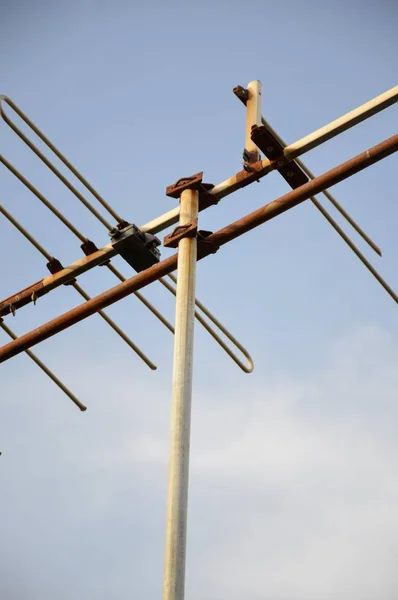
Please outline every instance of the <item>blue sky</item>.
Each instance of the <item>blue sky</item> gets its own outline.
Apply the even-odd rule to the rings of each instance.
[[[397,391],[398,328],[395,304],[308,202],[227,246],[198,266],[197,294],[253,353],[255,372],[244,376],[198,326],[196,333],[186,597],[193,600],[392,599],[397,598]],[[396,68],[398,12],[395,2],[254,2],[246,6],[237,2],[13,2],[3,1],[0,31],[4,52],[0,67],[1,93],[8,95],[37,123],[124,218],[141,225],[176,205],[163,191],[179,177],[203,170],[205,181],[216,184],[241,169],[245,111],[231,89],[257,78],[263,82],[263,114],[287,141],[292,142],[397,84]],[[159,366],[153,374],[96,315],[34,350],[90,408],[82,415],[24,355],[2,365],[1,441],[2,541],[0,592],[6,599],[39,598],[160,598],[161,592],[173,337],[133,298],[127,298],[107,311]],[[334,195],[382,248],[383,259],[372,254],[327,203],[323,202],[391,285],[397,290],[396,155],[333,188]],[[1,202],[65,265],[81,257],[79,243],[4,168],[0,173]],[[108,243],[107,232],[1,123],[1,151],[99,247]],[[395,134],[396,105],[304,156],[305,163],[318,174]],[[46,275],[45,261],[1,217],[2,298]],[[214,230],[284,193],[289,188],[277,173],[273,173],[201,214],[201,228]],[[62,288],[7,322],[20,334],[81,302],[70,288]],[[108,272],[98,269],[82,277],[80,282],[92,296],[118,282]],[[173,321],[174,299],[156,284],[144,292]],[[129,265],[115,261],[127,277]]]

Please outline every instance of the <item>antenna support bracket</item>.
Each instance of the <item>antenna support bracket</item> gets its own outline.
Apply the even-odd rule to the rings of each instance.
[[[47,267],[51,274],[54,275],[65,268],[63,266],[62,264],[57,258],[53,257],[46,264]],[[70,285],[76,282],[76,278],[72,278],[63,285]]]
[[[202,183],[203,173],[202,171],[189,177],[185,177],[181,178],[175,183],[166,188],[166,196],[179,199],[182,192],[187,189],[195,189],[199,191],[199,211],[201,211],[209,207],[209,206],[218,204],[218,199],[216,196],[209,193],[214,186],[213,184],[206,183]]]
[[[207,239],[212,233],[211,231],[199,230],[197,228],[198,222],[197,219],[185,225],[176,227],[173,232],[164,237],[164,246],[168,248],[177,248],[179,241],[186,237],[191,238],[196,237],[198,242],[198,248],[203,256],[217,252],[219,248],[217,244]]]
[[[197,228],[198,224],[198,220],[196,219],[189,223],[182,225],[177,226],[171,233],[164,237],[163,245],[168,248],[177,248],[179,241],[185,238],[195,238],[198,232]]]
[[[178,179],[175,183],[171,185],[166,188],[166,196],[175,198],[179,199],[181,192],[187,189],[195,189],[200,191],[202,184],[203,172],[200,172],[191,176]]]
[[[277,162],[276,168],[282,176],[289,184],[293,189],[295,189],[303,185],[309,181],[309,178],[294,160],[287,161],[284,155],[284,150],[282,146],[265,125],[259,126],[253,125],[251,132],[251,139],[264,154],[269,159]]]
[[[155,235],[143,232],[134,224],[128,224],[122,228],[117,227],[111,230],[109,234],[111,238],[111,243],[114,249],[138,272],[146,269],[152,266],[158,262],[160,258],[160,251],[156,248],[162,243]]]

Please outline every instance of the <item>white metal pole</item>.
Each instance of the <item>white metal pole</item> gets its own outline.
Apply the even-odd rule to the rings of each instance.
[[[251,130],[253,125],[261,126],[262,106],[262,83],[258,80],[254,80],[249,83],[247,88],[248,92],[248,96],[246,104],[246,118],[245,141],[245,163],[251,163],[260,160],[261,155],[255,143],[251,139]]]
[[[191,407],[193,363],[194,313],[197,252],[197,238],[182,238],[178,247],[178,259],[174,353],[171,429],[171,440],[168,485],[163,596],[163,600],[183,600],[185,589],[185,571],[189,462]],[[186,225],[197,219],[198,212],[199,194],[197,190],[183,190],[180,199],[180,225]]]

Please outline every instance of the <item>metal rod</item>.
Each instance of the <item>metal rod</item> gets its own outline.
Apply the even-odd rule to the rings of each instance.
[[[195,309],[195,317],[198,321],[205,329],[218,343],[231,358],[244,372],[251,373],[254,367],[252,358],[246,349],[221,323],[196,297],[195,299],[195,304],[197,308],[201,310],[206,317],[218,328],[245,357],[247,364],[243,363],[226,344],[213,328],[208,325],[199,312]],[[176,294],[176,289],[163,278],[159,278],[159,282],[167,288],[171,293]],[[176,284],[177,280],[171,273],[167,276]]]
[[[250,170],[250,163],[259,161],[261,157],[260,153],[256,145],[251,138],[252,125],[261,125],[261,103],[262,85],[259,80],[249,82],[247,89],[246,116],[245,139],[244,162],[245,167]]]
[[[323,190],[340,182],[387,157],[398,150],[398,133],[388,139],[310,181],[304,185],[286,194],[216,232],[206,238],[207,244],[199,246],[198,255],[198,261],[212,252],[211,245],[221,246],[283,213]],[[82,305],[78,306],[20,337],[15,341],[0,348],[0,363],[81,321],[99,310],[104,308],[174,271],[177,266],[177,255],[175,254],[139,273],[122,283],[100,294]],[[398,295],[383,281],[382,285],[394,300],[398,304]]]
[[[174,328],[172,324],[139,292],[134,292],[134,295],[154,314],[174,335]],[[122,282],[126,281],[126,279],[113,265],[109,264],[108,267],[115,276]]]
[[[157,367],[140,349],[124,332],[104,311],[100,310],[99,309],[98,313],[105,321],[126,343],[145,363],[151,370],[156,370]],[[72,285],[75,290],[87,301],[88,301],[92,298],[75,282]]]
[[[332,204],[364,240],[380,257],[382,254],[380,249],[355,221],[336,199],[332,195],[328,190],[324,190],[322,193]],[[262,124],[266,126],[268,129],[284,148],[287,144],[265,119],[262,115]],[[297,157],[294,162],[305,172],[310,179],[314,179],[316,177],[312,171]],[[328,221],[337,232],[336,223],[331,216]],[[311,197],[311,201],[315,204],[314,200]]]
[[[0,212],[35,248],[49,261],[52,257],[43,247],[13,216],[0,204]]]
[[[329,140],[339,134],[397,102],[398,98],[398,85],[351,111],[338,118],[326,125],[306,136],[297,142],[291,144],[284,149],[284,156],[290,160],[312,149],[322,143]]]
[[[349,247],[356,255],[369,271],[376,279],[376,280],[384,285],[384,281],[374,267],[369,262],[357,247],[344,232],[342,228],[338,224],[315,197],[311,197],[310,199],[314,205],[326,219]],[[271,133],[276,143],[278,143],[281,150],[283,149],[283,140],[271,129]],[[293,189],[302,184],[303,180],[300,183],[288,177],[285,178]],[[291,165],[295,165],[298,174],[303,173],[301,169],[300,159],[290,162]],[[265,145],[258,142],[262,150],[265,150]],[[356,229],[361,231],[356,224],[352,222]],[[327,191],[325,192],[331,197]]]
[[[64,392],[81,411],[84,411],[88,408],[83,404],[78,399],[62,382],[31,350],[27,349],[25,352],[36,364],[57,386]],[[0,326],[13,340],[17,340],[17,336],[0,318]]]
[[[0,303],[0,316],[5,316],[11,312],[10,306],[11,304],[15,310],[43,296],[61,285],[69,282],[82,273],[93,267],[100,265],[110,257],[114,256],[116,253],[112,247],[107,246],[86,257],[84,257],[53,275],[47,277],[12,296]]]
[[[30,301],[36,301],[36,299],[49,291],[48,288],[44,293],[45,285],[45,279],[37,284],[34,284],[33,288],[28,288],[21,293],[16,295],[19,299],[14,302],[12,298],[0,304],[0,315],[4,316],[10,312],[14,312],[18,306],[26,304]],[[156,370],[156,366],[132,341],[106,313],[99,311],[99,314],[106,322],[127,344],[152,370]],[[5,209],[0,204],[0,211],[20,232],[46,259],[50,260],[51,256],[27,230]],[[72,287],[87,301],[91,298],[77,282],[72,282]]]
[[[260,164],[259,170],[252,174],[242,171],[231,178],[215,186],[210,192],[219,198],[223,197],[261,177],[276,167],[275,162],[264,159]],[[157,233],[167,226],[175,223],[178,219],[179,211],[179,206],[174,209],[166,213],[144,225],[140,227],[143,232]],[[361,261],[384,287],[387,285],[376,271],[351,241],[347,242],[348,238],[329,214],[327,219],[334,228],[355,253]],[[95,265],[91,261],[97,260],[97,252],[95,254],[84,259],[84,265],[79,261],[77,267],[79,273],[83,272]],[[113,251],[110,244],[102,250],[104,257],[109,256]],[[51,286],[56,281],[48,281],[47,277],[48,285]],[[70,265],[71,273],[75,266]],[[299,141],[294,144],[299,146]],[[47,290],[53,289],[52,287],[48,287]],[[390,92],[398,88],[393,88]],[[393,98],[392,93],[389,98]],[[370,102],[375,102],[376,99]],[[326,218],[325,212],[323,213]]]
[[[75,228],[71,222],[46,198],[11,164],[4,157],[0,156],[0,160],[30,191],[36,195],[39,199],[68,229],[82,241],[84,242],[87,238]],[[146,307],[150,309],[152,313],[156,316],[170,329],[171,325],[150,302],[145,299],[140,293],[135,294],[140,301],[144,303]],[[51,281],[47,280],[47,287],[43,286],[40,287],[40,293],[36,290],[34,296],[30,296],[36,298],[47,293],[62,283],[61,278],[58,278]],[[95,266],[94,261],[91,260],[79,265],[80,273],[84,271],[80,270],[85,267],[85,271]],[[37,243],[32,241],[32,236],[27,232],[23,234],[37,247]],[[101,219],[99,220],[109,229],[112,227],[105,221]],[[151,362],[146,364],[151,368],[155,368],[157,367]],[[112,266],[108,264],[107,267],[115,274],[115,270]],[[27,304],[29,300],[25,294],[25,296],[23,304]],[[83,202],[88,207],[92,206],[87,202]],[[115,256],[116,252],[109,252],[109,256],[111,253]],[[18,307],[18,302],[14,305],[14,308]],[[137,346],[129,344],[132,348]],[[91,211],[94,215],[95,211]],[[3,214],[6,215],[6,214],[3,210]],[[146,357],[144,362],[147,362]]]
[[[310,181],[240,219],[206,238],[212,243],[222,245],[279,215],[309,198],[317,194],[328,187],[332,187],[338,183],[374,164],[385,158],[398,150],[398,133],[377,145],[339,165]],[[388,287],[388,293],[392,292],[394,300],[398,301],[396,294]]]
[[[321,145],[325,141],[352,127],[397,102],[398,98],[398,86],[396,86],[365,104],[341,117],[337,121],[344,120],[344,130],[335,125],[336,121],[332,122],[311,134],[311,148]],[[219,200],[266,175],[277,167],[277,163],[264,158],[261,162],[256,163],[255,173],[252,174],[242,171],[215,186],[209,193]],[[179,206],[152,220],[140,228],[145,232],[157,233],[177,222],[179,214]],[[291,160],[305,153],[308,149],[308,135],[287,146],[284,151],[285,157]],[[323,137],[327,131],[327,138]]]
[[[0,303],[0,316],[3,316],[37,299],[62,284],[66,282],[59,271],[56,277],[43,280],[31,286]],[[207,310],[207,316],[230,340],[244,355],[249,365],[245,366],[220,337],[204,320],[196,310],[195,315],[198,320],[241,369],[248,373],[253,370],[253,363],[249,354],[231,333],[227,331],[215,317]],[[83,237],[61,213],[12,166],[13,175],[18,173],[18,178],[31,190],[36,190],[36,195],[69,229],[72,233],[80,235],[80,240]],[[167,319],[140,293],[134,293],[140,301],[174,334],[174,329]],[[36,248],[50,261],[50,257],[33,237],[3,209],[3,213]],[[80,273],[93,267],[97,264],[97,252],[84,260],[83,264],[79,261],[77,271]],[[121,281],[125,281],[125,277],[112,265],[108,263],[107,268]],[[140,355],[150,368],[156,368],[152,362],[147,362],[147,357],[139,352]],[[120,330],[110,319],[108,323],[118,334]],[[136,352],[137,346],[130,340],[127,344]],[[69,268],[68,279],[72,279],[72,268]],[[93,263],[89,257],[93,256]],[[109,318],[102,315],[105,320]],[[105,222],[105,226],[110,227]],[[170,292],[174,293],[169,287]]]
[[[333,205],[348,222],[365,241],[380,257],[381,255],[381,250],[354,220],[342,206],[337,201],[328,190],[324,190],[322,193]],[[288,146],[286,142],[263,116],[261,116],[261,123],[267,128],[282,147]],[[249,91],[239,85],[232,90],[238,99],[246,106],[247,104]],[[298,158],[293,162],[307,174],[310,179],[314,179],[316,177],[308,167]],[[330,216],[329,223],[337,230],[334,224],[334,220]]]
[[[80,232],[74,226],[44,195],[28,180],[8,161],[3,157],[5,156],[0,155],[0,160],[8,170],[28,188],[50,211],[75,235],[83,242],[86,241],[87,238]]]
[[[53,173],[86,207],[102,224],[110,229],[112,227],[109,223],[90,203],[73,185],[49,160],[9,118],[5,114],[2,106],[1,97],[0,98],[0,115],[7,124],[16,134],[36,155]]]
[[[11,99],[3,95],[4,96],[0,96],[0,112],[2,117],[9,126],[18,134],[16,125],[7,117],[1,105],[3,102],[9,105],[15,112],[34,132],[47,146],[90,192],[117,222],[122,222],[123,220],[118,214],[104,199],[73,165],[65,157],[56,147],[22,111]]]
[[[190,431],[193,365],[194,316],[197,250],[197,239],[185,237],[178,243],[178,269],[174,347],[172,410],[171,419],[171,443],[169,464],[166,527],[163,592],[163,600],[183,600],[185,588],[185,568],[189,467]],[[182,192],[180,200],[180,225],[186,225],[198,218],[199,191],[187,189]]]
[[[285,147],[284,154],[291,160],[305,153],[308,149],[308,138],[311,137],[311,150],[325,141],[352,127],[397,102],[398,98],[398,85],[389,90],[327,125]],[[252,174],[242,171],[217,185],[209,193],[219,200],[254,181],[263,177],[277,167],[276,163],[266,159],[256,164],[255,180]],[[64,163],[113,216],[117,220],[122,220],[79,173],[44,135],[9,98],[2,96],[2,100],[7,102],[17,113]],[[179,217],[179,206],[142,225],[140,229],[144,232],[149,232],[155,234],[160,232],[176,223]],[[0,156],[0,160],[7,166],[4,158]],[[327,131],[327,138],[324,137]]]

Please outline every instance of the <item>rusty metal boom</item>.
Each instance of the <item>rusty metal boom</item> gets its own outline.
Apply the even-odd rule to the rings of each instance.
[[[290,209],[327,188],[331,187],[390,155],[398,150],[398,133],[384,141],[284,195],[212,234],[205,238],[198,248],[198,261],[216,251],[216,249]],[[177,266],[177,253],[168,258],[128,279],[124,282],[102,293],[83,304],[76,307],[0,348],[0,363],[43,341],[142,288],[175,270]],[[398,303],[398,295],[383,281],[383,286],[392,298]],[[249,179],[253,175],[247,174]]]

